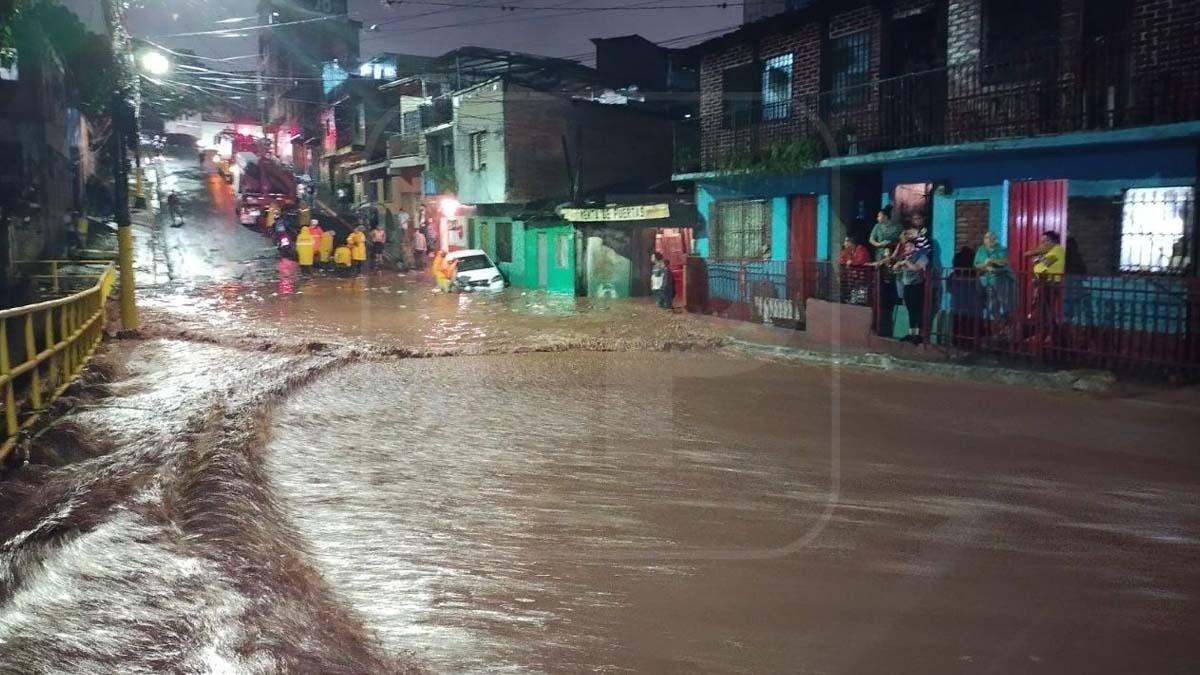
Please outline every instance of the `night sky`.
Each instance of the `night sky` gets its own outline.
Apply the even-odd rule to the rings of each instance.
[[[742,10],[739,3],[726,7],[696,7],[631,11],[598,11],[593,8],[707,4],[705,0],[480,0],[471,8],[448,7],[437,4],[403,4],[387,8],[381,0],[350,0],[351,16],[367,25],[381,23],[380,30],[362,33],[362,56],[388,51],[436,56],[458,46],[475,45],[590,61],[593,48],[588,39],[637,33],[657,42],[695,35],[671,43],[671,47],[694,42],[738,26]],[[254,22],[217,24],[221,20],[255,15],[256,0],[136,0],[126,23],[134,35],[149,38],[168,47],[191,49],[203,56],[232,57],[255,54],[257,48],[254,39],[215,36],[163,38],[172,33],[215,30],[249,25]],[[98,0],[63,0],[98,30],[103,24]],[[228,68],[252,69],[255,61],[251,58],[228,61]],[[433,3],[466,4],[470,0],[426,0]],[[502,11],[496,7],[502,5],[530,8],[516,11]]]

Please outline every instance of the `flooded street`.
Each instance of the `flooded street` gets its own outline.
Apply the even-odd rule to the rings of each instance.
[[[291,397],[278,411],[268,452],[271,475],[325,575],[393,649],[408,648],[442,672],[643,672],[716,673],[1185,672],[1194,661],[1195,567],[1200,561],[1200,508],[1193,489],[1200,465],[1190,451],[1197,415],[1040,393],[1016,399],[993,387],[917,382],[704,355],[567,353],[406,361],[341,369]],[[954,443],[922,441],[921,428],[948,429]]]
[[[732,346],[717,324],[654,309],[649,302],[588,300],[513,289],[495,294],[439,294],[425,276],[383,271],[352,279],[308,276],[262,252],[267,240],[233,222],[216,182],[172,159],[164,170],[189,191],[184,228],[157,228],[140,254],[142,331],[109,341],[87,380],[64,399],[62,419],[35,442],[35,461],[0,483],[0,674],[35,673],[607,673],[1189,673],[1198,671],[1200,512],[1197,407],[750,358]]]

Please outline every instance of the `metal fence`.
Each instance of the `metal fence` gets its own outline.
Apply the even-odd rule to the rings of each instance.
[[[70,295],[30,305],[0,311],[0,384],[3,388],[3,442],[0,446],[0,464],[7,459],[20,439],[22,431],[33,425],[46,407],[60,395],[80,372],[102,340],[106,314],[106,302],[115,282],[115,271],[108,263],[91,275],[91,286]],[[54,281],[61,289],[62,277],[55,275]]]
[[[1175,276],[1153,275],[1104,276],[1065,275],[1061,278],[1040,278],[1030,273],[979,277],[974,270],[955,270],[938,279],[935,289],[941,297],[929,315],[934,342],[1033,364],[1070,368],[1101,368],[1125,373],[1192,380],[1200,377],[1200,280]]]
[[[908,294],[909,303],[921,306],[918,316],[909,316],[904,290],[890,272],[869,266],[844,266],[828,261],[775,261],[752,259],[707,260],[694,257],[687,261],[686,302],[689,311],[718,314],[735,319],[804,327],[808,299],[871,307],[875,334],[888,338],[903,333],[906,325],[919,327],[925,342],[1034,366],[1062,368],[1098,368],[1159,379],[1200,380],[1200,279],[1163,275],[1131,275],[1115,276],[1065,275],[1060,278],[1037,278],[1031,272],[981,277],[973,268],[927,272],[915,293]]]
[[[707,259],[692,257],[687,262],[688,307],[691,311],[720,313],[731,318],[768,323],[790,322],[800,326],[804,325],[806,301],[811,298],[844,304],[872,306],[878,290],[878,269],[873,267],[842,267],[830,261],[784,261],[740,258],[726,259]]]

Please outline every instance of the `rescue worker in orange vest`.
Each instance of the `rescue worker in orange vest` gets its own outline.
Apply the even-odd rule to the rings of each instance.
[[[347,237],[347,244],[351,250],[355,273],[361,273],[363,265],[367,258],[367,249],[365,232],[365,228],[359,224]]]
[[[314,254],[314,242],[309,226],[302,226],[297,236],[295,244],[297,259],[302,271],[306,272],[310,271],[313,264]]]

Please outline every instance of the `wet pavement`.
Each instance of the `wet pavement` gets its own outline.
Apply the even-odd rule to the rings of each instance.
[[[383,271],[352,279],[307,275],[275,256],[268,239],[235,223],[228,187],[184,158],[165,162],[162,179],[184,192],[185,226],[156,226],[139,239],[141,333],[106,346],[107,380],[72,391],[63,425],[40,438],[42,460],[1,484],[0,565],[0,674],[93,672],[336,673],[405,672],[408,650],[435,672],[860,673],[1188,673],[1200,670],[1196,570],[1200,564],[1200,458],[1193,452],[1200,419],[1195,407],[781,362],[739,354],[712,325],[638,301],[594,301],[512,289],[496,294],[441,295],[424,276]]]
[[[148,196],[158,216],[153,227],[140,229],[135,234],[135,256],[138,286],[144,290],[166,286],[191,287],[216,281],[267,279],[277,276],[279,261],[271,241],[253,229],[240,225],[234,214],[235,200],[232,191],[211,165],[201,166],[194,155],[175,154],[147,164]],[[163,199],[173,191],[180,196],[184,225],[172,228]]]

